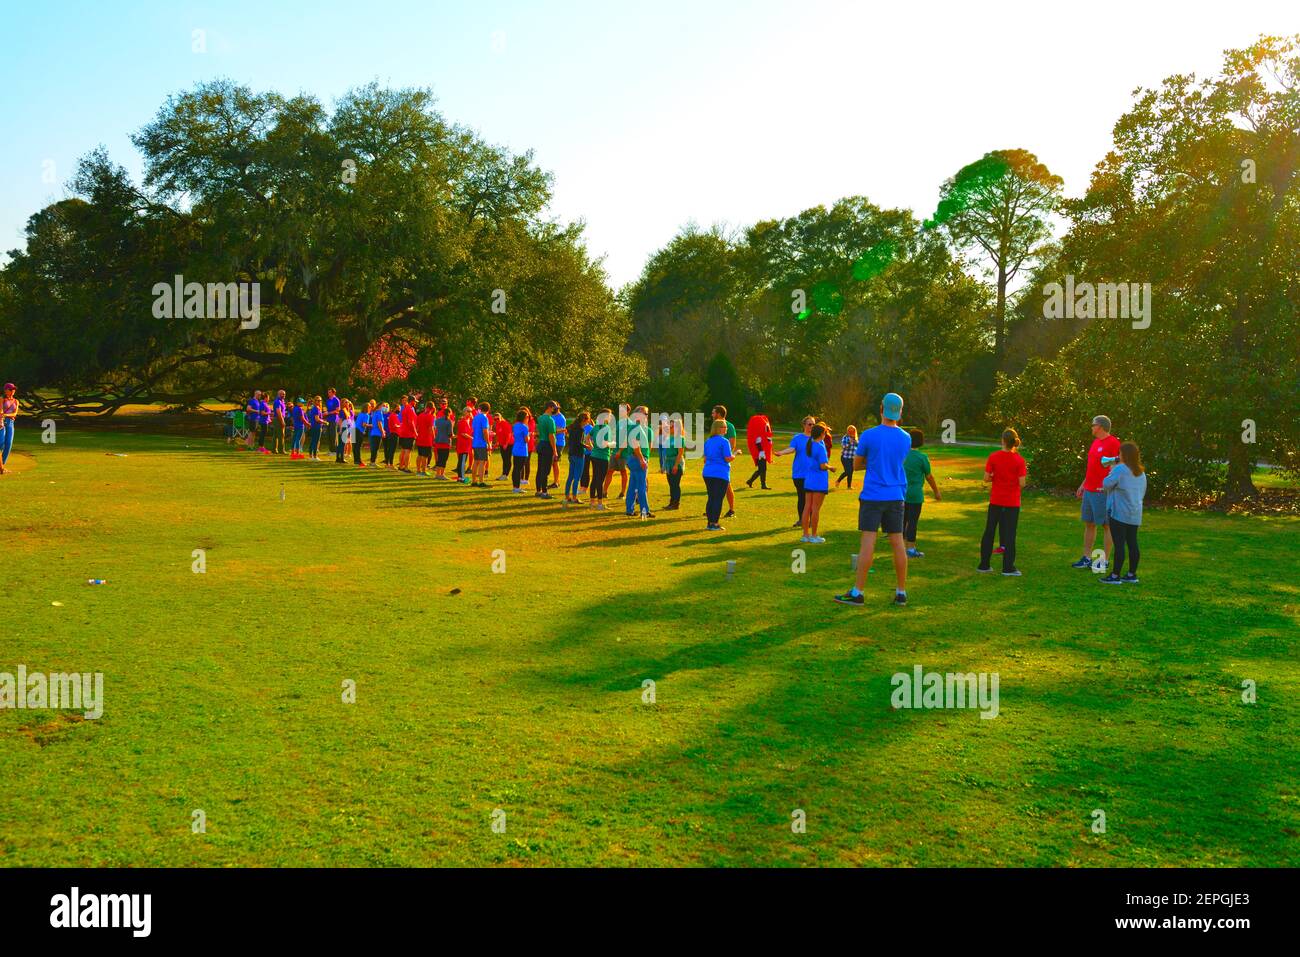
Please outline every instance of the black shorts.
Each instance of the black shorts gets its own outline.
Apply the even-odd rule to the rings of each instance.
[[[406,450],[413,449],[415,441],[414,437],[406,437],[398,436],[398,443],[400,448]]]
[[[436,460],[436,466],[440,468],[445,467],[448,458],[449,448],[438,448],[435,450]]]
[[[417,455],[421,458],[428,459],[431,457],[432,450],[432,446],[416,446]]]
[[[859,500],[859,532],[883,531],[887,534],[899,534],[903,533],[904,505],[903,500],[891,501],[877,501]]]
[[[489,450],[483,447],[473,448],[473,453],[474,461],[479,462],[486,462],[489,458]]]

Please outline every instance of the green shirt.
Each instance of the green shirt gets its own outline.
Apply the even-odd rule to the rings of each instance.
[[[907,486],[904,499],[905,503],[919,504],[924,502],[924,478],[931,473],[931,465],[928,457],[913,447],[908,453],[904,461],[903,466],[907,481]]]
[[[650,435],[646,425],[639,423],[634,423],[627,428],[625,460],[635,460],[634,445],[639,447],[642,455],[648,459],[651,451]]]
[[[615,428],[611,423],[594,424],[591,435],[592,445],[590,456],[594,459],[609,461],[611,457],[613,442],[615,438]]]
[[[676,467],[678,450],[684,448],[684,436],[681,434],[672,434],[663,438],[664,447],[669,450],[669,469]],[[686,458],[684,455],[680,467],[683,472],[686,462]]]
[[[737,437],[737,431],[734,425],[728,420],[723,420],[726,424],[726,437],[728,441],[734,445]]]
[[[536,424],[536,442],[538,447],[549,447],[550,443],[550,438],[557,434],[557,429],[556,424],[552,416],[548,414],[543,414],[537,417]]]

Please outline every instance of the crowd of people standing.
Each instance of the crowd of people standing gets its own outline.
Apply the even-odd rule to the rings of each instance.
[[[369,401],[358,407],[329,388],[325,396],[287,400],[285,392],[252,394],[243,411],[248,434],[243,449],[320,463],[322,448],[339,463],[387,469],[482,489],[508,481],[513,492],[550,500],[563,479],[563,504],[605,510],[615,476],[626,516],[652,518],[648,478],[653,460],[667,480],[669,499],[661,510],[678,510],[690,444],[679,416],[663,416],[653,421],[645,405],[580,411],[570,419],[553,399],[536,412],[523,405],[507,416],[472,395],[459,408],[443,395],[424,401],[419,394],[404,395],[396,403]],[[918,428],[902,428],[903,397],[891,392],[880,401],[880,424],[860,433],[851,424],[839,440],[840,475],[831,483],[836,438],[828,424],[808,415],[785,448],[774,449],[774,431],[766,415],[753,415],[746,428],[747,449],[755,467],[745,486],[767,489],[769,468],[774,459],[790,455],[801,544],[822,545],[821,512],[826,496],[844,482],[851,491],[855,475],[860,477],[859,508],[860,556],[854,585],[835,601],[861,606],[879,532],[888,536],[896,577],[895,604],[906,604],[907,561],[925,557],[916,544],[927,484],[934,502],[943,500]],[[1084,526],[1084,556],[1073,566],[1107,572],[1106,584],[1137,583],[1138,542],[1146,480],[1138,448],[1111,435],[1109,418],[1096,416],[1084,481],[1078,489]],[[1015,429],[1007,429],[983,468],[989,497],[977,571],[992,572],[991,556],[1001,554],[1003,576],[1020,577],[1016,562],[1021,496],[1029,471]],[[724,531],[722,520],[736,515],[732,467],[741,454],[737,431],[722,405],[715,406],[700,450],[707,531]],[[1097,526],[1102,527],[1106,549],[1093,555]],[[499,475],[489,477],[498,459]]]

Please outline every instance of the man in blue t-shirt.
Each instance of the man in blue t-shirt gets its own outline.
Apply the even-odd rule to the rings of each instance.
[[[325,421],[328,426],[328,447],[331,452],[336,452],[340,445],[341,436],[340,427],[340,417],[341,401],[338,397],[335,389],[329,388],[327,392],[327,397],[325,403]]]
[[[489,402],[480,402],[471,422],[472,449],[473,457],[471,487],[488,488],[485,480],[489,459],[489,447],[491,443],[492,426],[491,421],[491,408]]]
[[[836,596],[836,602],[858,606],[864,604],[863,591],[872,561],[878,531],[883,530],[890,538],[897,581],[894,604],[906,605],[907,554],[903,536],[904,499],[908,482],[903,464],[911,448],[911,436],[899,426],[903,405],[903,397],[891,392],[884,396],[881,406],[881,424],[862,433],[855,450],[854,467],[862,473],[859,509],[860,548],[855,585],[847,594]]]

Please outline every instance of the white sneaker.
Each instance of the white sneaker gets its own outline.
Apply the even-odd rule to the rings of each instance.
[[[819,544],[824,544],[826,540],[822,537],[818,536],[815,536],[808,539],[808,543]]]
[[[811,540],[809,536],[803,535],[800,540],[801,543],[810,543]]]

